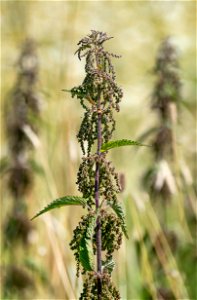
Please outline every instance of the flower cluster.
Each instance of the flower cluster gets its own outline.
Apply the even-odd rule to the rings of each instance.
[[[82,293],[81,294],[79,300],[89,299],[94,300],[98,300],[97,276],[95,273],[88,272],[85,279]],[[102,279],[103,285],[102,293],[101,295],[101,299],[110,300],[119,300],[121,299],[119,291],[116,288],[113,284],[111,280],[110,275],[107,273],[103,273]]]
[[[113,109],[119,112],[119,104],[123,95],[121,88],[118,87],[115,81],[115,74],[113,66],[111,62],[111,57],[120,57],[104,51],[103,44],[104,41],[111,39],[101,32],[94,31],[87,37],[83,39],[78,43],[79,47],[77,51],[79,58],[86,57],[86,63],[85,67],[86,75],[82,85],[72,88],[71,93],[72,97],[77,97],[80,101],[82,106],[86,111],[78,135],[78,139],[84,154],[86,153],[84,143],[88,143],[87,153],[90,154],[92,146],[97,138],[97,102],[99,96],[100,104],[100,110],[102,126],[102,138],[105,143],[110,139],[115,128],[115,121],[113,117]],[[84,53],[82,52],[88,50]]]
[[[109,213],[104,210],[101,210],[101,219],[102,241],[102,251],[106,251],[106,260],[111,259],[113,254],[114,250],[118,250],[120,248],[122,241],[122,235],[121,222],[119,218],[113,213]],[[96,235],[93,236],[94,248],[96,254]]]
[[[88,198],[88,204],[93,204],[94,192],[95,184],[94,179],[95,181],[95,163],[98,162],[100,169],[100,195],[105,196],[103,197],[109,201],[107,202],[113,203],[117,202],[117,198],[116,194],[120,192],[121,188],[119,183],[119,179],[118,175],[115,171],[115,168],[111,164],[111,162],[106,161],[106,154],[104,153],[100,155],[95,154],[87,156],[82,158],[83,161],[79,167],[77,183],[80,192],[82,192],[84,198]]]

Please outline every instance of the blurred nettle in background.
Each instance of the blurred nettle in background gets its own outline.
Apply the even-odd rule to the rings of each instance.
[[[153,275],[156,279],[157,287],[156,293],[158,297],[166,299],[178,299],[187,297],[187,293],[184,289],[176,288],[171,275],[167,273],[168,269],[166,267],[170,262],[172,254],[179,259],[182,254],[181,244],[173,227],[177,223],[181,224],[184,238],[192,241],[191,234],[195,236],[195,227],[188,228],[190,217],[195,218],[195,198],[193,180],[189,168],[183,160],[183,156],[180,149],[178,149],[176,132],[182,108],[181,84],[177,52],[170,38],[166,38],[161,44],[156,60],[156,64],[153,71],[156,78],[155,85],[152,95],[152,102],[151,107],[158,115],[158,126],[149,129],[141,136],[141,140],[147,139],[150,136],[155,136],[151,139],[153,158],[152,164],[146,172],[142,179],[143,186],[147,191],[153,206],[160,222],[162,230],[154,238],[154,243],[151,244],[148,232],[144,233],[143,241],[150,252],[149,255],[151,263],[154,267]],[[162,252],[165,247],[166,242],[169,246],[169,256]],[[177,216],[175,213],[171,214],[173,204],[177,209]],[[186,213],[189,209],[193,216],[190,215],[186,221]],[[195,265],[195,258],[191,250],[190,258],[191,260],[193,255],[193,262]],[[181,273],[179,278],[177,269],[177,281],[181,280]],[[190,279],[190,283],[195,285],[193,279]]]
[[[2,68],[2,121],[1,162],[0,167],[2,183],[1,238],[2,258],[1,265],[3,284],[1,299],[79,299],[83,283],[82,277],[75,278],[75,263],[69,243],[72,237],[72,232],[82,214],[82,209],[65,208],[45,215],[38,221],[32,223],[30,219],[43,206],[64,195],[78,195],[76,184],[76,176],[82,154],[77,143],[76,133],[80,127],[82,110],[78,102],[61,91],[79,82],[84,78],[83,62],[77,61],[73,54],[76,48],[76,41],[93,28],[104,31],[115,38],[108,43],[106,51],[121,53],[122,59],[114,61],[117,74],[117,82],[121,83],[125,95],[121,105],[121,114],[113,113],[117,123],[114,139],[129,138],[152,146],[143,149],[126,147],[115,149],[109,153],[119,174],[122,191],[119,198],[125,207],[129,240],[122,240],[122,247],[115,255],[116,266],[112,275],[114,284],[118,288],[122,299],[156,300],[189,299],[196,299],[196,225],[196,168],[195,129],[195,91],[196,87],[195,60],[195,3],[191,1],[158,1],[124,1],[89,1],[57,1],[43,2],[8,1],[2,3],[2,37],[3,45],[1,50]],[[77,137],[83,148],[84,129]],[[89,126],[89,117],[87,113],[83,125]],[[89,150],[94,140],[90,141]],[[90,107],[95,104],[87,102]]]
[[[29,238],[32,230],[32,225],[27,214],[28,208],[28,195],[31,190],[33,183],[33,178],[34,174],[32,169],[33,157],[31,151],[38,146],[39,140],[37,135],[40,109],[40,99],[36,91],[36,87],[38,72],[38,60],[35,47],[35,43],[32,39],[27,39],[22,47],[22,51],[16,65],[17,71],[17,76],[15,85],[7,96],[5,107],[5,114],[6,132],[8,143],[8,156],[2,160],[3,171],[5,175],[6,184],[13,200],[11,206],[10,210],[5,218],[3,226],[3,239],[8,260],[5,266],[4,294],[6,298],[14,295],[15,291],[19,292],[27,288],[32,288],[34,284],[33,280],[29,274],[27,267],[23,261],[28,261],[28,254],[27,250],[29,242]],[[18,251],[21,251],[21,258],[18,257]]]

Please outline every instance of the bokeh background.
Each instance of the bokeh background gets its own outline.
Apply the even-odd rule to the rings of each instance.
[[[82,155],[76,137],[82,118],[83,112],[79,102],[61,89],[69,89],[80,84],[84,77],[84,62],[79,60],[74,54],[77,48],[77,42],[93,29],[106,32],[115,38],[106,43],[107,50],[122,55],[121,59],[114,59],[117,81],[124,91],[124,96],[121,106],[121,111],[116,115],[117,125],[114,138],[129,138],[135,140],[147,129],[158,122],[156,114],[150,109],[151,95],[154,84],[154,77],[151,71],[155,64],[156,53],[162,40],[167,36],[171,36],[174,44],[178,50],[182,85],[182,100],[181,112],[177,130],[177,145],[194,181],[195,175],[195,108],[196,86],[195,62],[196,56],[195,43],[196,39],[195,22],[196,1],[2,1],[1,6],[1,90],[1,158],[9,157],[5,125],[6,114],[4,108],[9,101],[9,93],[16,82],[17,71],[16,64],[25,38],[33,38],[37,45],[37,53],[39,61],[38,83],[36,88],[41,102],[41,108],[38,137],[41,144],[30,153],[33,158],[34,185],[25,200],[27,205],[29,218],[50,201],[64,195],[78,194],[75,183],[80,159]],[[21,289],[8,284],[2,290],[2,299],[77,299],[81,286],[81,279],[76,280],[74,259],[69,244],[74,229],[82,213],[82,209],[66,208],[56,211],[34,221],[27,248],[21,245],[4,247],[5,234],[3,229],[14,201],[7,188],[7,173],[2,171],[2,205],[1,214],[2,228],[1,233],[2,239],[2,276],[4,284],[9,263],[25,267],[34,284]],[[123,299],[170,299],[165,295],[158,297],[157,292],[158,279],[151,261],[155,253],[151,253],[146,245],[142,243],[140,255],[137,251],[144,231],[153,232],[159,228],[160,215],[154,211],[154,207],[150,205],[149,198],[141,183],[141,176],[151,164],[152,157],[150,148],[134,149],[130,147],[111,151],[111,158],[118,172],[125,174],[125,190],[120,197],[125,206],[130,239],[124,242],[122,248],[116,256],[117,266],[113,276],[116,283],[119,288]],[[169,228],[175,232],[178,241],[179,255],[169,249],[167,244],[165,251],[167,258],[168,271],[164,270],[166,282],[170,277],[171,289],[183,297],[178,299],[196,299],[195,281],[196,277],[196,260],[195,237],[190,227],[188,230],[189,217],[182,206],[183,217],[179,216],[180,201],[176,199],[173,203],[169,204],[170,217],[168,221]],[[192,202],[196,196],[192,190]],[[150,208],[143,206],[147,201]],[[149,293],[144,292],[145,286]]]

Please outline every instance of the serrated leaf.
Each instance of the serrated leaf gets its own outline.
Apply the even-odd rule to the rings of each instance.
[[[85,206],[87,201],[87,199],[77,196],[66,196],[57,199],[52,202],[42,210],[34,216],[31,220],[32,220],[41,215],[49,211],[50,210],[61,207],[61,206],[74,205],[80,205]]]
[[[110,204],[111,207],[120,219],[122,224],[122,230],[128,240],[129,237],[128,236],[127,228],[125,220],[125,214],[123,208],[121,204],[117,202],[117,203]]]
[[[134,141],[126,139],[121,139],[123,140],[118,140],[110,141],[106,143],[103,144],[101,148],[101,152],[104,152],[110,150],[110,149],[124,146],[148,146],[150,145],[145,145],[137,141]]]
[[[113,259],[108,259],[110,260],[107,260],[103,262],[102,263],[102,268],[104,272],[107,271],[111,274],[112,273],[115,266],[115,263]]]
[[[89,239],[84,238],[81,240],[80,251],[79,256],[80,262],[83,268],[87,271],[92,271],[93,269],[93,258],[94,256],[92,248],[92,241]]]
[[[94,257],[92,239],[96,222],[96,217],[92,217],[91,222],[90,222],[88,227],[87,227],[83,237],[81,240],[80,245],[80,249],[79,256],[80,262],[85,271],[92,271],[94,268]]]

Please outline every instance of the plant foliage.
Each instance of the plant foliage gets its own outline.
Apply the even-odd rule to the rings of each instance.
[[[95,215],[93,218],[92,216],[91,222],[90,222],[88,227],[86,227],[86,231],[80,242],[79,251],[79,256],[80,262],[85,271],[90,271],[94,270],[94,257],[92,241],[95,225],[96,219]]]
[[[137,141],[134,141],[126,139],[121,139],[123,140],[118,140],[110,141],[106,143],[103,144],[101,148],[101,152],[104,152],[114,148],[116,148],[124,146],[147,146],[149,145],[145,145]]]
[[[78,205],[85,206],[88,200],[81,197],[75,196],[66,196],[57,199],[52,202],[46,207],[35,215],[32,219],[32,220],[41,215],[53,209],[58,208],[63,206],[74,205]]]
[[[112,207],[112,208],[120,219],[121,221],[122,229],[126,237],[129,238],[128,235],[127,228],[125,220],[125,214],[121,204],[117,202],[115,203],[113,203],[111,207]]]

